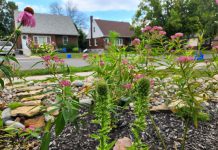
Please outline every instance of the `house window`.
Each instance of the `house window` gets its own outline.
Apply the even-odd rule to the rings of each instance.
[[[106,44],[109,44],[109,38],[105,38],[104,40]]]
[[[97,39],[94,39],[95,46],[98,46]]]
[[[95,32],[95,27],[93,27],[93,32]]]
[[[121,38],[117,39],[117,44],[118,46],[122,46],[123,44],[123,40],[124,39]]]
[[[46,44],[50,44],[51,42],[51,37],[49,36],[33,36],[34,43],[39,45]]]
[[[63,45],[67,45],[68,43],[68,36],[63,36]]]

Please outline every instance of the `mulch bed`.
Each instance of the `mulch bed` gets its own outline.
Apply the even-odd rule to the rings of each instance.
[[[98,126],[91,123],[92,118],[93,120],[93,115],[88,115],[83,118],[82,117],[78,127],[69,124],[64,130],[60,136],[56,137],[53,135],[50,145],[50,150],[95,150],[98,143],[94,139],[90,138],[90,134],[96,133]],[[186,150],[218,150],[218,104],[210,102],[205,111],[210,114],[210,121],[204,122],[199,122],[199,126],[196,130],[192,124],[189,129],[188,134],[188,138],[186,144]],[[174,114],[169,112],[157,112],[152,114],[156,123],[164,137],[167,147],[167,149],[172,150],[180,149],[183,135],[183,128],[184,126],[183,121]],[[112,140],[117,140],[118,138],[127,137],[134,139],[130,130],[130,126],[134,119],[134,115],[130,109],[126,109],[128,110],[118,111],[121,113],[116,115],[118,122],[116,123],[117,127],[111,131],[110,136]],[[151,150],[162,150],[163,147],[155,132],[155,130],[151,122],[150,118],[147,118],[147,127],[146,132],[142,133],[143,141],[149,146]]]

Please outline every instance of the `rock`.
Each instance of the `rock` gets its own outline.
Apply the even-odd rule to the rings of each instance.
[[[19,122],[16,122],[11,120],[7,120],[5,123],[6,126],[9,126],[15,128],[20,128],[25,129],[25,126]]]
[[[53,116],[57,116],[59,113],[59,108],[55,106],[52,106],[47,108],[47,112]]]
[[[194,67],[193,69],[198,69],[199,70],[206,69],[207,65],[207,64],[203,62],[201,63],[197,63]]]
[[[19,107],[13,110],[11,110],[11,116],[18,116],[18,115],[30,117],[34,116],[40,113],[41,111],[42,113],[42,106],[21,106],[23,107]]]
[[[29,101],[23,102],[23,105],[26,106],[37,106],[41,105],[41,100],[36,100],[32,101]]]
[[[130,139],[126,137],[125,137],[121,139],[116,140],[118,141],[116,142],[114,147],[113,150],[127,150],[127,148],[132,146],[132,142],[131,139]]]
[[[82,87],[84,85],[83,81],[79,80],[75,80],[73,83],[74,86],[78,87]]]
[[[32,87],[26,87],[20,88],[19,87],[18,92],[33,91],[43,89],[45,87],[39,86],[30,86]]]
[[[40,128],[45,126],[45,117],[44,116],[41,116],[37,117],[25,120],[24,125],[27,127],[31,126],[32,127],[36,128]]]
[[[0,100],[0,110],[3,110],[5,108],[6,104],[6,103]]]
[[[218,74],[216,75],[214,75],[213,78],[218,81]]]
[[[35,95],[43,91],[42,90],[41,88],[40,90],[38,90],[26,92],[17,93],[16,97],[17,96],[20,97],[24,96],[28,96]]]
[[[1,115],[3,115],[1,117],[4,123],[5,122],[8,120],[11,120],[11,109],[9,108],[7,108],[3,110]]]
[[[90,98],[85,98],[78,101],[80,102],[78,103],[86,105],[91,105],[92,103],[92,99]]]
[[[77,76],[82,77],[84,77],[91,76],[94,72],[79,72],[74,74]]]
[[[132,103],[129,103],[129,105],[132,111],[133,109],[134,111],[134,103],[130,102]]]
[[[171,102],[168,106],[168,107],[171,111],[176,112],[177,108],[181,108],[187,105],[183,102],[185,101],[179,100],[175,100]]]
[[[214,92],[214,97],[218,98],[218,92],[216,92],[215,94]]]
[[[37,100],[41,100],[46,97],[51,96],[49,95],[53,94],[53,92],[50,92],[45,94],[39,95],[28,97],[22,98],[21,101],[30,101]]]
[[[19,88],[27,86],[27,84],[15,84],[11,86],[8,86],[5,88],[10,89]]]
[[[153,106],[150,110],[151,111],[166,111],[170,110],[168,106],[164,103],[162,104],[157,106]]]
[[[47,123],[50,119],[52,123],[54,122],[55,118],[55,117],[48,114],[45,114],[45,120]]]

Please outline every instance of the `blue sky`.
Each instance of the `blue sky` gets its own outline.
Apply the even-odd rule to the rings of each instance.
[[[140,0],[70,0],[74,5],[88,17],[91,15],[98,19],[113,20],[122,21],[126,21],[131,22],[131,20],[134,15]],[[29,6],[33,7],[36,13],[50,13],[49,6],[52,2],[56,2],[56,0],[10,0],[10,1],[15,1],[19,8],[19,10],[23,10],[24,7]],[[59,0],[58,2],[63,5],[69,0]]]

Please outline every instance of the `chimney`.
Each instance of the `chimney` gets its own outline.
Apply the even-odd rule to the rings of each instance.
[[[92,46],[93,42],[92,43],[93,39],[93,16],[90,16],[90,29],[91,35],[90,33],[91,37],[90,42]]]

